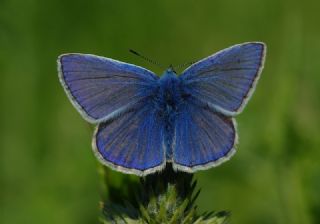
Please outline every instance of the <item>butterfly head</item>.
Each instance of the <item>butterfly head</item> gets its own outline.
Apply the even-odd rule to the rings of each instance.
[[[166,71],[168,73],[172,73],[176,75],[176,71],[175,71],[173,66],[171,63],[170,65]]]
[[[169,69],[166,69],[162,75],[162,78],[165,79],[171,79],[176,77],[177,76],[176,71],[175,71],[173,66],[171,65],[167,68]]]

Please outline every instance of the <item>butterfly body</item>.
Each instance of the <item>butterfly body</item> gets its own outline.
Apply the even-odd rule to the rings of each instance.
[[[169,163],[176,170],[191,172],[207,169],[218,165],[227,160],[234,154],[237,141],[236,123],[234,117],[242,111],[253,92],[263,67],[265,52],[265,44],[257,42],[251,42],[233,46],[208,57],[192,65],[178,76],[171,67],[165,71],[160,78],[150,71],[141,67],[107,58],[86,54],[71,54],[61,55],[58,60],[59,78],[71,102],[87,121],[98,125],[92,142],[94,153],[102,163],[118,171],[142,176],[161,170]]]
[[[159,116],[163,118],[163,123],[165,124],[164,131],[164,140],[166,147],[166,159],[170,162],[172,155],[172,142],[174,134],[175,120],[178,113],[179,104],[181,104],[183,100],[181,96],[180,80],[178,78],[175,72],[170,68],[165,71],[161,77],[158,82],[159,86],[159,91],[157,95],[157,103],[156,107],[159,108],[158,112]]]

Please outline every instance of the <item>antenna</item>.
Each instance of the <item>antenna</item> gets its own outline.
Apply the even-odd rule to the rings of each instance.
[[[151,59],[146,57],[131,49],[129,49],[129,52],[134,53],[132,54],[136,55],[141,58],[145,60],[146,61],[147,61],[152,64],[156,65],[161,68],[163,68],[163,66],[159,63]]]
[[[173,67],[176,69],[179,69],[183,67],[189,66],[197,62],[195,61],[190,62],[184,63]]]

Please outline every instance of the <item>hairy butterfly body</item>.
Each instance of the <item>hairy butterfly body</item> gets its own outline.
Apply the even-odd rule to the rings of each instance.
[[[255,89],[256,84],[263,67],[266,47],[263,43],[252,42],[233,46],[206,58],[190,66],[179,77],[171,67],[159,78],[153,73],[141,67],[107,58],[85,54],[69,54],[61,55],[58,60],[59,78],[71,102],[88,122],[98,124],[93,140],[93,148],[96,155],[102,163],[116,170],[141,176],[161,170],[169,163],[177,170],[192,172],[216,166],[228,159],[234,154],[237,141],[236,125],[233,117],[241,112]]]

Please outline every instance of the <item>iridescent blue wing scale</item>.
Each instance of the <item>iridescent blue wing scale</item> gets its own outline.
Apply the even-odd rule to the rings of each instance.
[[[180,77],[181,80],[184,84],[185,91],[203,102],[207,103],[211,108],[229,116],[233,116],[241,112],[251,96],[255,88],[258,79],[263,67],[266,48],[264,43],[254,42],[247,43],[236,45],[221,51],[198,62],[192,65],[184,71]]]
[[[84,118],[91,123],[99,123],[110,119],[127,110],[138,102],[153,94],[158,78],[151,72],[143,68],[111,59],[87,54],[66,54],[59,57],[58,62],[59,78],[68,96],[72,103]]]
[[[165,159],[164,128],[164,122],[153,104],[149,102],[143,102],[115,119],[103,123],[98,126],[93,143],[93,148],[95,153],[102,163],[114,169],[127,173],[131,173],[142,176],[163,169],[166,163]]]
[[[174,169],[181,170],[188,172],[193,172],[198,170],[207,169],[220,164],[231,157],[235,152],[235,145],[237,142],[237,136],[234,119],[213,111],[206,105],[196,103],[193,98],[184,103],[179,106],[179,112],[176,118],[173,157],[173,165]]]
[[[184,95],[189,96],[189,100],[180,105],[179,114],[176,119],[173,153],[173,165],[176,169],[191,172],[212,167],[217,165],[229,159],[235,152],[235,146],[237,142],[236,123],[232,117],[240,113],[246,104],[254,90],[258,79],[264,64],[265,50],[265,46],[263,43],[253,42],[236,45],[221,51],[194,64],[185,70],[179,78],[181,83],[181,90]]]
[[[62,84],[70,100],[76,108],[86,120],[92,123],[99,123],[93,139],[93,149],[96,155],[102,163],[114,169],[127,173],[132,173],[138,175],[143,175],[160,170],[165,166],[165,150],[163,147],[163,121],[158,115],[153,104],[153,98],[157,92],[158,82],[158,77],[151,72],[143,68],[111,59],[101,57],[93,55],[81,54],[67,54],[59,57],[58,61],[59,77]]]

